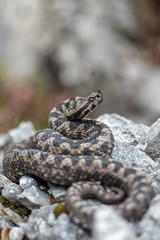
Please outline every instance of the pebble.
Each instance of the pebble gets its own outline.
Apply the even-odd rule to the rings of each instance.
[[[33,185],[29,188],[25,189],[22,193],[18,195],[18,199],[20,202],[22,204],[28,208],[32,210],[33,209],[46,205],[50,204],[50,196],[44,192],[43,192],[37,187]]]
[[[9,240],[22,240],[24,236],[24,232],[21,228],[17,227],[12,227],[10,231],[9,232]]]
[[[66,187],[58,186],[54,184],[50,183],[48,183],[49,188],[50,187],[48,191],[49,194],[53,196],[55,200],[59,201],[63,201],[66,194],[67,187],[66,189]]]
[[[12,202],[16,202],[18,198],[19,194],[21,194],[21,190],[19,186],[20,185],[18,185],[14,183],[10,183],[4,187],[2,191],[2,194],[4,197],[5,198],[9,201]]]
[[[35,179],[29,176],[24,176],[26,175],[22,176],[19,180],[19,184],[23,190],[28,189],[33,186],[38,187],[37,183]]]

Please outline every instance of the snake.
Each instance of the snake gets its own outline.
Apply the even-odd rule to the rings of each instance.
[[[35,176],[48,182],[68,187],[65,199],[66,206],[68,210],[69,215],[73,222],[80,225],[85,229],[89,230],[93,229],[95,209],[87,200],[89,198],[96,199],[105,204],[114,204],[115,211],[127,220],[131,222],[138,222],[147,210],[151,201],[155,194],[150,182],[143,173],[127,165],[114,160],[111,157],[115,144],[114,136],[108,125],[96,120],[85,117],[96,108],[103,101],[103,96],[100,90],[93,92],[87,97],[74,97],[64,101],[52,109],[49,115],[49,128],[39,130],[30,138],[21,143],[15,144],[11,144],[4,152],[3,168],[5,176],[17,184],[21,176],[26,175]],[[107,186],[112,189],[107,192],[104,186]]]

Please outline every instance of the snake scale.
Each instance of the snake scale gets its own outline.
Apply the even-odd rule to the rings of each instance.
[[[65,202],[70,216],[75,223],[79,224],[86,229],[92,229],[93,221],[94,207],[90,206],[86,198],[95,198],[105,203],[119,203],[114,207],[118,213],[129,221],[135,222],[141,219],[141,218],[149,206],[150,202],[154,195],[154,191],[150,184],[149,180],[140,172],[126,165],[113,160],[110,156],[113,150],[115,143],[113,135],[109,127],[104,123],[91,119],[85,118],[103,99],[102,93],[100,91],[91,93],[88,97],[77,97],[66,100],[50,111],[49,120],[50,129],[38,130],[33,137],[24,143],[12,145],[5,151],[3,165],[5,175],[14,182],[18,182],[19,178],[23,175],[33,175],[55,184],[70,186],[67,191]],[[113,190],[116,194],[107,193],[99,183],[103,183],[111,187],[118,188]],[[123,201],[119,202],[124,197]]]

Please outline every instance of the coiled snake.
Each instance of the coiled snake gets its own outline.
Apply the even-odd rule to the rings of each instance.
[[[114,138],[110,129],[108,126],[98,121],[84,118],[89,113],[102,101],[102,95],[99,90],[97,93],[92,93],[87,97],[77,97],[66,100],[56,107],[51,110],[49,117],[49,124],[51,129],[46,129],[36,132],[33,138],[21,144],[11,145],[5,152],[3,166],[5,175],[14,182],[18,182],[19,178],[23,175],[33,175],[56,184],[65,185],[71,185],[66,194],[66,204],[70,215],[73,221],[88,229],[92,229],[94,208],[84,199],[89,197],[96,198],[105,203],[117,203],[122,197],[124,191],[125,195],[125,200],[119,204],[115,206],[118,213],[130,221],[134,222],[139,220],[147,209],[151,200],[154,196],[154,192],[147,178],[141,173],[124,164],[115,161],[109,157],[114,147]],[[113,190],[118,194],[113,195],[105,192],[103,187],[98,182],[106,184],[111,187],[116,187],[122,189],[122,192],[116,189]]]

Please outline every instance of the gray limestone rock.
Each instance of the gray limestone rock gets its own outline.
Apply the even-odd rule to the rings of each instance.
[[[107,206],[99,208],[95,211],[94,218],[93,235],[94,240],[128,240],[128,239],[132,240],[136,240],[136,235],[135,230],[132,224],[131,224],[123,218],[116,213],[113,209]]]
[[[160,162],[160,119],[159,119],[154,123],[153,123],[148,134],[147,139],[147,145],[145,149],[145,151],[153,160],[158,161]]]
[[[63,213],[58,217],[58,218],[54,225],[54,228],[52,233],[53,239],[58,240],[67,240],[65,239],[75,240],[76,238],[77,226],[73,223],[70,221],[69,216]],[[42,240],[43,240],[43,238],[39,239]]]
[[[24,232],[21,228],[17,227],[12,227],[9,232],[9,240],[23,240],[24,234]]]
[[[111,156],[114,160],[124,163],[136,169],[137,170],[144,172],[145,175],[149,178],[152,183],[153,186],[157,192],[160,190],[160,181],[157,172],[159,166],[158,163],[154,162],[144,151],[144,150],[146,146],[146,141],[147,135],[150,129],[150,128],[142,124],[137,124],[132,121],[125,118],[117,114],[105,114],[96,119],[103,122],[108,125],[111,129],[113,133],[115,140],[116,145]]]
[[[2,190],[2,194],[8,201],[12,202],[16,202],[18,198],[18,195],[21,194],[21,190],[19,186],[20,185],[18,185],[14,183],[10,183],[6,185]]]
[[[159,218],[158,220],[160,206],[159,205],[159,198],[152,201],[151,206],[143,218],[138,225],[136,225],[129,223],[117,214],[112,208],[108,206],[105,208],[100,204],[96,205],[96,211],[94,224],[92,234],[87,233],[77,225],[70,220],[69,216],[63,213],[56,219],[53,213],[53,210],[58,204],[50,205],[49,206],[50,198],[49,194],[54,196],[58,200],[64,200],[66,189],[60,186],[56,186],[48,182],[49,189],[48,194],[40,190],[35,179],[28,176],[23,176],[20,180],[20,186],[24,191],[16,195],[16,197],[19,201],[30,209],[37,208],[39,209],[33,210],[27,222],[23,224],[23,220],[19,217],[17,222],[19,227],[30,240],[40,240],[44,239],[49,240],[59,240],[68,239],[79,240],[77,239],[86,240],[105,240],[105,236],[107,239],[117,240],[117,235],[120,240],[134,239],[133,240],[137,239],[148,240],[148,239],[159,240]],[[116,145],[111,157],[115,160],[129,165],[144,173],[150,180],[156,192],[160,192],[160,172],[158,163],[152,160],[144,151],[148,134],[150,132],[150,128],[141,124],[137,124],[116,114],[112,114],[110,115],[106,114],[98,118],[98,119],[108,124],[111,128],[115,137]],[[7,189],[8,196],[11,198],[13,193],[10,191],[12,184],[7,178],[0,174],[0,184],[3,195]],[[91,204],[95,205],[95,201],[90,200]],[[6,215],[9,210],[4,209]],[[16,136],[17,132],[15,132],[15,140]],[[29,137],[26,134],[25,138]]]
[[[116,145],[111,157],[115,160],[128,165],[134,168],[139,171],[142,171],[149,179],[152,183],[155,188],[156,192],[160,190],[159,179],[157,175],[158,164],[153,161],[149,156],[139,149],[124,143],[118,142],[117,140]]]
[[[25,206],[30,209],[34,209],[42,206],[47,205],[50,203],[50,199],[49,195],[42,191],[37,187],[33,185],[29,188],[25,189],[22,193],[18,195],[18,199],[20,203],[21,203]]]
[[[25,176],[22,176],[19,180],[19,184],[23,190],[28,189],[33,186],[38,187],[37,183],[35,179],[29,176],[23,175]]]
[[[0,217],[0,231],[4,228],[11,226],[10,225],[10,223],[1,216]]]
[[[52,231],[53,226],[55,221],[55,217],[53,213],[53,211],[54,207],[58,204],[53,204],[55,205],[50,205],[42,207],[38,209],[33,210],[27,222],[25,223],[19,223],[20,228],[24,231],[27,237],[31,240],[37,239],[37,240],[41,239],[40,237],[45,237],[42,239],[45,239],[47,240],[46,236],[48,235],[48,232]]]
[[[22,122],[19,124],[17,128],[11,129],[8,133],[8,135],[10,143],[19,143],[27,139],[28,138],[33,136],[35,132],[35,129],[32,123],[32,122],[27,121],[29,122]]]
[[[48,191],[48,193],[54,197],[56,199],[54,200],[60,201],[64,200],[64,196],[65,198],[67,188],[62,186],[58,186],[54,184],[50,183],[48,183],[49,188],[50,187]]]
[[[152,200],[151,205],[149,209],[146,213],[143,218],[139,223],[137,227],[137,235],[139,236],[138,239],[141,240],[159,240],[160,238],[160,195],[158,195]]]
[[[2,174],[0,174],[0,192],[5,186],[9,186],[7,185],[13,183],[6,177]]]
[[[27,222],[25,223],[19,223],[20,228],[24,231],[26,236],[31,240],[54,240],[64,240],[68,239],[73,240],[79,239],[84,240],[91,240],[92,238],[89,234],[85,232],[81,229],[75,224],[70,220],[69,216],[63,213],[59,215],[60,216],[56,219],[53,213],[54,208],[58,205],[56,204],[53,205],[45,206],[35,210],[33,210]]]
[[[100,116],[97,120],[101,121],[108,125],[111,129],[113,133],[115,140],[140,148],[144,149],[144,147],[146,143],[146,138],[150,128],[142,124],[137,124],[134,122],[126,118],[115,113],[111,114],[104,114]]]

